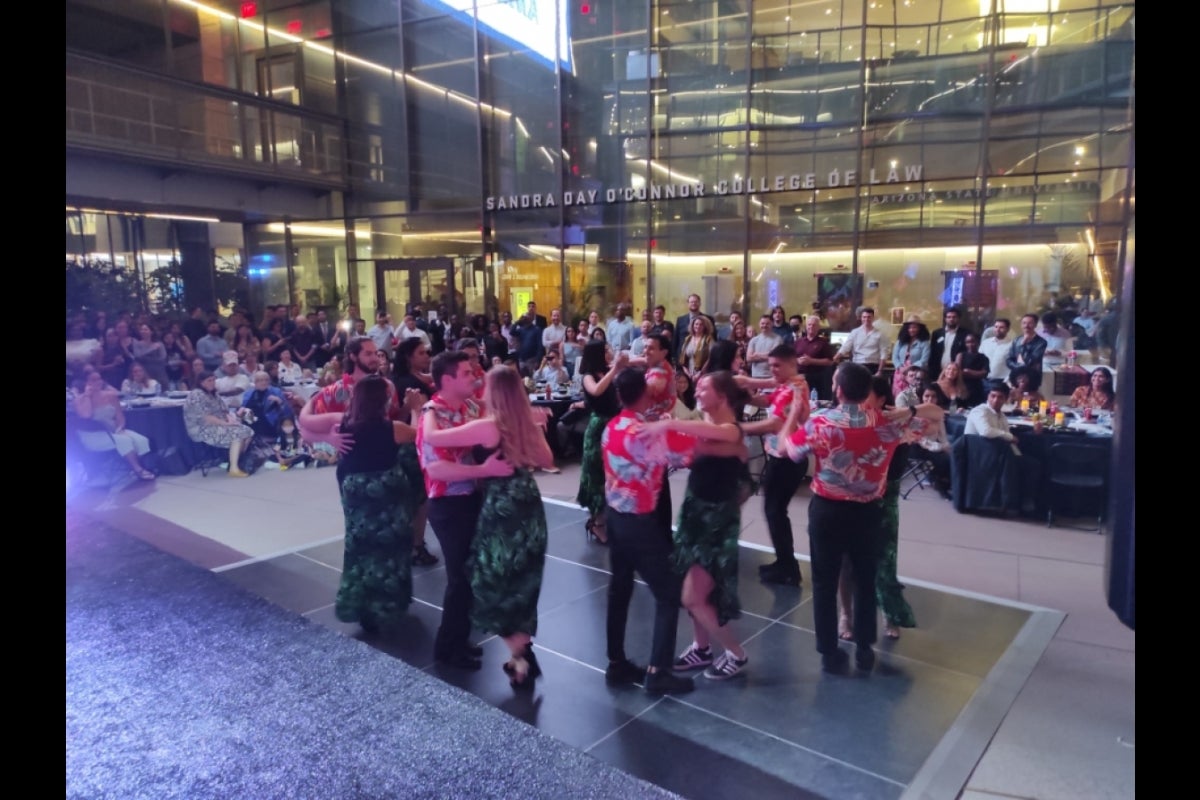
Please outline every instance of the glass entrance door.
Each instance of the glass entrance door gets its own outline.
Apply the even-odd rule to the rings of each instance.
[[[437,311],[441,306],[445,306],[448,314],[457,314],[453,259],[449,258],[425,258],[421,259],[391,259],[378,261],[376,265],[376,282],[378,306],[386,309],[391,316],[393,325],[399,326],[413,303],[421,303],[427,320],[431,311]]]

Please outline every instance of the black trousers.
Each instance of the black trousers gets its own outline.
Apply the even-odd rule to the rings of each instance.
[[[762,484],[764,495],[763,507],[770,538],[775,551],[777,561],[783,564],[795,564],[793,531],[788,511],[790,501],[799,487],[807,471],[807,459],[798,463],[786,457],[781,458],[767,455]]]
[[[461,653],[469,645],[470,619],[473,597],[467,570],[467,560],[482,505],[482,497],[478,492],[467,495],[455,495],[428,499],[428,518],[443,554],[447,581],[443,601],[442,620],[435,638],[434,657],[444,661]]]
[[[814,626],[818,653],[832,653],[838,646],[837,621],[837,586],[844,556],[848,557],[853,571],[854,583],[854,606],[853,627],[856,643],[869,645],[875,643],[877,630],[875,583],[882,528],[882,504],[878,501],[865,503],[832,500],[814,495],[809,504],[809,533],[812,576]]]
[[[607,654],[610,661],[623,661],[626,657],[624,644],[629,607],[633,591],[635,571],[645,581],[654,596],[656,608],[649,664],[659,670],[671,670],[674,661],[682,578],[674,572],[670,560],[673,547],[669,529],[661,525],[662,514],[657,510],[649,514],[633,514],[618,512],[609,507],[606,517],[611,569],[606,622]]]

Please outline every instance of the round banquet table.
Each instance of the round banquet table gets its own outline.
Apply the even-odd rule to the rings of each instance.
[[[131,406],[124,409],[126,427],[147,437],[150,441],[152,452],[159,453],[171,446],[176,447],[189,469],[205,459],[208,452],[204,444],[194,441],[188,436],[183,417],[183,404],[179,403],[168,405]]]

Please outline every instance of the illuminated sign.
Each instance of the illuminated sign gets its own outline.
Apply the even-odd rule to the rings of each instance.
[[[573,72],[569,35],[568,2],[551,0],[501,0],[493,2],[471,0],[431,0],[431,5],[440,5],[450,8],[454,14],[469,23],[477,15],[480,28],[526,51],[553,66],[557,57],[564,71]]]

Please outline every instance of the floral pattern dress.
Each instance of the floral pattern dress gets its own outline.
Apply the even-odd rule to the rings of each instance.
[[[245,425],[217,425],[207,422],[205,418],[209,415],[224,419],[229,415],[229,409],[217,394],[210,394],[201,389],[197,389],[190,392],[185,402],[183,413],[185,425],[188,435],[192,440],[217,447],[227,448],[237,441],[252,438],[253,430]]]
[[[907,466],[908,457],[906,446],[901,446],[893,455],[888,471],[885,493],[880,501],[882,508],[882,532],[880,546],[880,553],[875,585],[877,602],[889,624],[896,627],[913,628],[917,626],[913,610],[903,595],[904,585],[898,581],[897,573],[899,518],[900,479]]]
[[[672,557],[676,571],[683,576],[693,564],[699,565],[713,578],[714,587],[708,599],[717,612],[718,622],[722,625],[740,616],[740,604],[738,596],[738,539],[740,532],[740,504],[742,488],[740,480],[729,480],[729,475],[740,475],[743,462],[737,457],[698,456],[693,462],[673,539],[675,548]]]
[[[585,402],[591,414],[589,422],[584,434],[580,476],[580,484],[576,499],[577,503],[588,510],[592,517],[599,515],[605,509],[605,478],[601,447],[602,436],[608,423],[619,411],[619,407],[614,386],[610,383],[606,391],[599,397],[595,397],[589,393],[585,395]]]
[[[537,631],[537,611],[547,546],[547,523],[540,493],[530,470],[518,467],[511,476],[482,481],[483,503],[467,562],[474,599],[471,616],[472,624],[480,630],[505,636],[520,632],[535,635]]]

